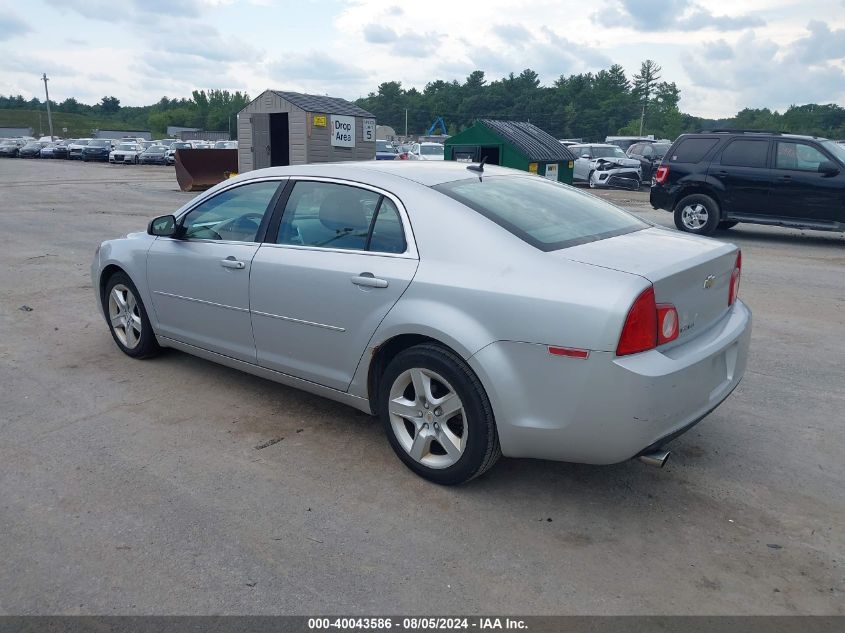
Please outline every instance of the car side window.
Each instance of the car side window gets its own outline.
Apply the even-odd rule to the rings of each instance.
[[[279,181],[266,181],[247,184],[227,190],[205,201],[192,210],[181,220],[181,234],[184,239],[200,239],[251,242],[257,241],[257,234],[268,207],[280,184]]]
[[[697,163],[702,160],[713,147],[721,140],[717,138],[686,138],[678,144],[673,145],[672,149],[667,155],[670,162],[687,163]]]
[[[787,142],[778,141],[777,145],[776,164],[776,168],[783,169],[806,171],[818,171],[819,164],[828,160],[827,157],[814,147],[803,143]]]
[[[640,144],[635,144],[630,147],[628,151],[630,155],[641,154],[642,154],[642,145]]]
[[[284,210],[276,243],[283,244],[354,250],[368,250],[380,252],[401,253],[405,251],[404,231],[398,211],[392,200],[372,191],[344,184],[308,181],[298,181],[294,186]]]
[[[767,166],[767,160],[769,145],[768,140],[737,139],[728,144],[722,152],[721,161],[721,165],[728,166],[734,166],[758,168],[763,168]]]
[[[651,145],[650,144],[646,144],[640,149],[642,150],[636,153],[641,154],[645,157],[649,157],[653,156],[653,149]]]

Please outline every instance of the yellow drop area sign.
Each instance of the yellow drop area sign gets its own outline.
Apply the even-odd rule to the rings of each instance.
[[[534,162],[528,164],[528,170],[530,173],[537,174],[538,172],[538,163]]]
[[[324,115],[313,115],[313,126],[318,127],[327,127],[327,117]]]

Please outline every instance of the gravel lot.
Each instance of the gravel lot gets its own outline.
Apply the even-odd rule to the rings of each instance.
[[[663,471],[632,462],[606,467],[505,459],[484,478],[460,488],[440,488],[415,477],[394,457],[376,420],[333,403],[173,351],[151,361],[137,362],[119,353],[94,305],[88,269],[97,242],[143,228],[150,217],[171,211],[194,195],[178,191],[172,169],[3,159],[0,168],[0,614],[402,613],[433,614],[844,614],[845,510],[845,239],[840,235],[742,225],[722,235],[743,247],[742,297],[754,311],[755,323],[748,373],[734,395],[705,421],[673,443],[673,457]],[[649,209],[647,192],[602,193],[649,220],[671,226],[671,215]]]

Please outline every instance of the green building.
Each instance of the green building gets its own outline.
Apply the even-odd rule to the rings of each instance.
[[[445,159],[468,162],[477,162],[486,157],[486,164],[494,164],[530,172],[567,184],[572,184],[575,155],[551,135],[531,123],[521,122],[480,119],[471,127],[445,140]]]

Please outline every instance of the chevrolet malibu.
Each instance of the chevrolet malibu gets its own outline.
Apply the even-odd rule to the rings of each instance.
[[[663,445],[708,415],[735,389],[745,370],[752,314],[738,297],[742,255],[730,244],[655,227],[585,192],[532,175],[499,167],[443,162],[373,161],[261,169],[222,182],[171,214],[152,219],[146,231],[100,244],[91,269],[98,304],[118,348],[133,358],[148,358],[167,346],[350,405],[380,418],[394,452],[415,473],[441,484],[459,484],[486,472],[500,455],[607,464],[638,457],[660,466],[668,454]]]

